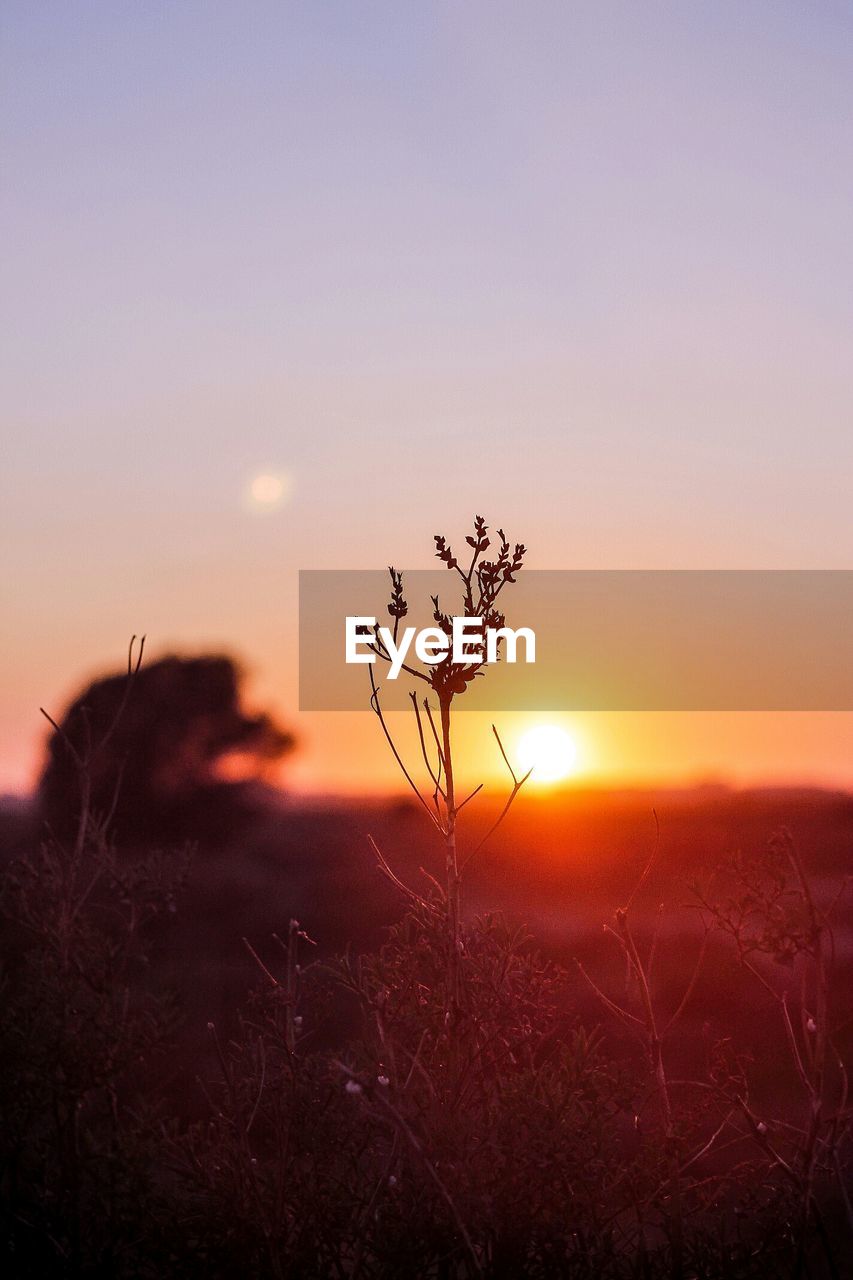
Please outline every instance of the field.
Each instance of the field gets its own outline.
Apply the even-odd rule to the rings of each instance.
[[[807,1131],[814,1102],[786,1042],[785,1011],[760,978],[797,1006],[808,943],[792,958],[752,954],[758,976],[745,969],[725,928],[711,929],[697,970],[709,913],[699,903],[731,901],[731,858],[762,861],[774,832],[787,827],[821,914],[844,883],[853,833],[853,798],[820,791],[528,791],[468,868],[463,888],[465,1003],[456,1032],[435,1030],[443,1022],[442,935],[379,867],[370,836],[402,883],[434,902],[428,876],[442,880],[442,846],[415,803],[403,798],[365,803],[303,803],[256,784],[225,794],[201,808],[200,838],[187,863],[178,854],[167,907],[154,915],[142,971],[135,958],[120,977],[144,993],[174,991],[180,1016],[166,1018],[168,1051],[150,1045],[108,1080],[112,1106],[138,1095],[165,1114],[169,1156],[149,1153],[150,1121],[130,1145],[153,1206],[145,1210],[149,1226],[161,1216],[164,1177],[184,1188],[141,1251],[114,1223],[109,1244],[88,1241],[90,1206],[72,1231],[50,1176],[13,1197],[6,1230],[27,1266],[69,1268],[77,1253],[137,1274],[169,1264],[178,1273],[237,1274],[244,1254],[260,1274],[332,1275],[332,1257],[342,1274],[767,1275],[762,1234],[772,1222],[782,1263],[794,1275],[845,1275],[844,1196],[816,1153],[811,1203],[821,1215],[798,1244],[796,1197],[779,1173],[781,1150],[799,1151],[793,1130]],[[519,1073],[541,1085],[547,1046],[559,1045],[560,1072],[579,1073],[602,1095],[592,1111],[613,1130],[583,1139],[613,1153],[590,1175],[594,1208],[568,1182],[557,1199],[586,1221],[587,1244],[555,1227],[550,1201],[533,1213],[540,1237],[517,1222],[504,1240],[490,1218],[525,1170],[505,1171],[486,1206],[454,1170],[424,1186],[400,1145],[445,1147],[450,1140],[428,1108],[452,1112],[459,1073],[480,1071],[487,1038],[471,1055],[466,1018],[481,1028],[494,1016],[497,1043],[530,1037],[532,1062],[511,1051]],[[363,1101],[360,1133],[293,1138],[304,1185],[289,1209],[245,1183],[247,1159],[271,1171],[282,1163],[280,1100],[265,1111],[272,1079],[287,1073],[303,1119],[324,1087],[348,1104]],[[44,1002],[50,944],[46,907],[44,938],[7,930],[9,1006],[31,1021],[12,1050],[44,1053],[53,1030],[37,1023],[24,956],[35,957],[36,993]],[[660,1029],[689,997],[662,1049],[672,1094],[683,1079],[718,1091],[708,1110],[676,1100],[670,1127],[648,1082],[650,1042],[643,1024],[638,972],[648,983]],[[831,1052],[850,1060],[853,909],[844,893],[832,908]],[[483,1145],[482,1125],[520,1124],[526,1136],[521,1165],[544,1143],[504,1075],[486,1074],[465,1106],[467,1141]],[[353,1170],[325,1167],[338,1142],[370,1186],[344,1225],[332,1223],[324,1179],[353,1181]],[[430,1205],[427,1215],[386,1206],[384,1245],[364,1226],[367,1209],[407,1175]],[[672,1176],[661,1163],[670,1141],[696,1165],[682,1190],[684,1221],[673,1238],[671,1192],[656,1196],[647,1184]],[[23,809],[3,815],[4,862],[27,856],[35,841],[31,816]],[[498,816],[502,800],[477,797],[460,820],[460,848],[472,847]],[[389,1112],[369,1094],[370,1071],[381,1080],[395,1070],[410,1079]],[[843,1180],[846,1116],[827,1095],[820,1104],[834,1125],[832,1158]],[[621,1196],[629,1170],[633,1189],[608,1230],[595,1237],[602,1195]],[[211,1233],[210,1216],[225,1194],[238,1206],[233,1231]],[[48,1222],[64,1243],[58,1259],[27,1230],[30,1217]],[[627,961],[618,911],[630,902],[630,938],[642,963],[637,973]],[[89,1051],[106,1054],[121,1028],[108,1020]],[[305,1241],[293,1225],[308,1197],[313,1224]],[[406,1013],[409,987],[421,964],[419,1007]],[[821,1087],[834,1094],[843,1086],[831,1061]],[[383,1029],[384,1011],[396,990],[399,1022]],[[121,868],[146,851],[124,847],[116,855]],[[255,1125],[250,1140],[235,1117],[247,1108]],[[415,1062],[424,1076],[427,1099],[410,1083]],[[88,1107],[104,1081],[78,1087]],[[500,1013],[486,1011],[487,992],[501,992]],[[500,1270],[499,1257],[517,1250],[516,1269]],[[573,1062],[582,1028],[589,1061]],[[768,1124],[779,1139],[768,1148],[757,1126]],[[815,993],[805,990],[804,1018],[815,1011]],[[91,1148],[102,1117],[93,1102]],[[409,924],[387,937],[409,906]],[[295,1060],[308,1075],[295,1084]],[[376,1174],[376,1160],[398,1173]],[[292,920],[311,938],[297,940]],[[573,1121],[577,1138],[589,1118]],[[29,1167],[20,1150],[12,1165]]]

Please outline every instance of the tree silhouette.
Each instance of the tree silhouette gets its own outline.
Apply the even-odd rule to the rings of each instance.
[[[71,704],[49,738],[45,765],[38,788],[39,812],[55,836],[65,838],[76,829],[82,801],[80,777],[85,775],[88,807],[98,819],[109,818],[119,842],[191,837],[214,829],[242,791],[219,773],[224,758],[238,754],[243,758],[243,776],[257,775],[266,763],[292,751],[295,739],[267,714],[248,715],[241,705],[241,671],[235,662],[224,654],[187,658],[172,656],[93,681]]]

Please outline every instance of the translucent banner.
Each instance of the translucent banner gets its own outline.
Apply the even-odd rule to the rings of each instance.
[[[508,628],[519,632],[514,662],[509,662],[507,638],[500,637],[496,662],[484,664],[454,704],[456,710],[568,711],[853,710],[853,571],[524,571],[502,591],[498,604]],[[433,595],[446,619],[465,617],[460,578],[452,571],[438,568],[403,573],[402,591],[408,611],[397,623],[397,652],[410,636],[396,679],[391,679],[393,663],[380,654],[368,669],[366,636],[372,623],[393,633],[395,618],[388,613],[391,584],[388,571],[304,571],[300,573],[300,709],[305,710],[357,710],[369,707],[371,669],[386,709],[406,708],[410,691],[430,695],[426,682],[437,664],[421,661],[417,651],[437,658]],[[532,647],[520,631],[533,633]]]

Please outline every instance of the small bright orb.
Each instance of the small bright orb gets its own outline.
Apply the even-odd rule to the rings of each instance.
[[[276,509],[286,500],[290,489],[288,477],[282,473],[264,472],[256,475],[249,484],[248,495],[250,507],[259,512],[268,512]]]
[[[574,773],[577,766],[577,744],[568,732],[555,725],[544,724],[533,727],[524,733],[518,744],[518,756],[522,771],[533,770],[532,781],[545,783],[558,781]]]

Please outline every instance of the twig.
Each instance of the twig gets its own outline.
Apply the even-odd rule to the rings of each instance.
[[[246,949],[258,966],[274,987],[279,987],[279,982],[263,962],[247,938],[243,935],[242,941]]]
[[[368,834],[367,839],[378,860],[378,864],[381,870],[400,892],[426,910],[434,914],[433,910],[428,901],[400,880],[387,861],[378,846],[372,835]]]
[[[485,845],[504,820],[519,792],[533,772],[533,767],[522,777],[518,779],[508,759],[496,727],[492,724],[492,730],[513,781],[512,789],[500,814],[485,835],[467,857],[463,864],[462,871]]]
[[[635,1015],[624,1009],[609,998],[597,985],[587,972],[579,959],[575,959],[575,963],[579,971],[599,1000],[628,1027],[637,1027],[641,1030],[645,1027],[643,1021]]]
[[[457,814],[482,790],[484,784],[480,783],[457,807]]]
[[[417,696],[414,692],[410,692],[409,696],[412,702],[415,716],[422,755],[428,772],[435,786],[435,796],[440,794],[446,802],[446,794],[441,785],[442,759],[441,751],[438,754],[438,770],[434,771],[427,751],[420,712],[418,707]]]
[[[662,1036],[666,1036],[670,1032],[685,1010],[694,991],[705,957],[710,929],[706,927],[695,966],[688,984],[680,1003],[665,1027]]]
[[[653,809],[653,813],[655,822],[655,838],[652,850],[646,865],[641,875],[624,906],[625,912],[629,909],[635,897],[647,878],[658,856],[660,845],[660,824],[658,815],[656,809]]]
[[[380,723],[387,741],[397,763],[403,775],[431,821],[441,833],[445,835],[445,830],[442,824],[430,808],[408,771],[397,749],[386,723],[379,699],[379,690],[374,680],[372,664],[368,668],[372,692],[370,704]]]

